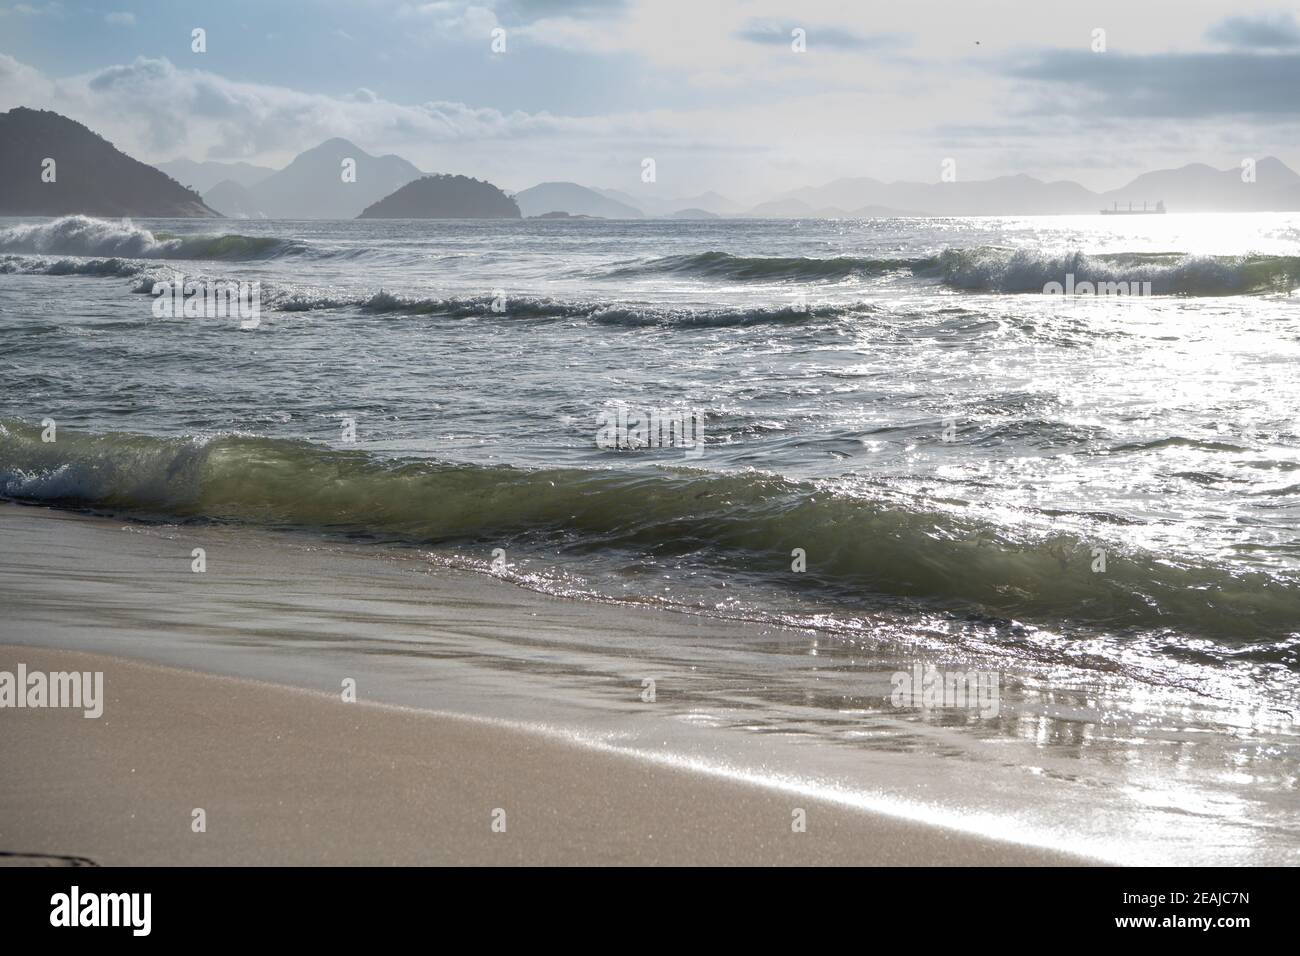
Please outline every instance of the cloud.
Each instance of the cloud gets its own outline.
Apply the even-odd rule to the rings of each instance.
[[[591,17],[601,17],[624,11],[628,6],[630,0],[503,0],[497,7],[517,21],[526,21],[563,16],[576,18]]]
[[[1029,62],[1011,67],[1008,74],[1021,80],[1034,80],[1071,88],[1079,95],[1066,103],[1057,97],[1053,111],[1062,109],[1074,115],[1132,117],[1200,118],[1226,116],[1300,115],[1300,54],[1263,54],[1237,51],[1138,55],[1059,50],[1039,55]]]
[[[135,14],[128,12],[118,11],[108,13],[104,18],[106,22],[112,25],[125,26],[134,26],[136,22]]]
[[[747,0],[743,4],[676,0],[372,0],[362,22],[350,6],[320,5],[319,30],[327,51],[344,49],[347,33],[358,56],[324,78],[296,64],[322,56],[306,42],[282,53],[281,81],[249,82],[195,68],[222,60],[144,57],[70,75],[46,73],[0,55],[0,110],[17,104],[53,109],[86,124],[145,162],[187,157],[253,160],[274,166],[331,137],[346,137],[370,152],[396,152],[428,171],[465,172],[517,189],[550,178],[683,195],[709,188],[762,194],[846,176],[904,179],[956,156],[966,177],[1033,171],[1045,178],[1084,178],[1092,168],[1173,166],[1199,159],[1229,166],[1239,151],[1282,154],[1289,163],[1300,146],[1299,48],[1282,47],[1284,20],[1272,16],[1270,38],[1229,26],[1237,11],[1225,0],[1179,17],[1127,0],[1091,0],[1085,10],[1047,5],[954,5],[948,0],[913,0],[901,5],[844,4],[841,0]],[[30,62],[60,63],[61,30],[32,29]],[[104,14],[124,5],[106,3],[92,17],[66,18],[69,30],[104,31]],[[490,56],[487,25],[499,24],[509,31],[509,55]],[[1093,55],[1087,45],[1096,24],[1111,24],[1111,52]],[[658,185],[640,183],[640,161],[650,155],[658,160]],[[796,24],[807,30],[808,55],[793,53],[788,33]],[[357,68],[368,54],[380,69]]]
[[[808,25],[793,22],[786,24],[768,20],[750,20],[734,33],[737,38],[753,43],[784,46],[792,43],[792,32],[796,27],[805,30],[808,50],[813,50],[820,47],[842,50],[873,49],[902,46],[907,42],[906,37],[896,34],[863,35],[837,27]]]
[[[427,28],[431,36],[438,38],[465,38],[488,37],[493,29],[500,25],[495,12],[488,6],[477,3],[456,2],[452,0],[437,0],[429,3],[415,4],[405,3],[398,7],[396,14],[399,19],[418,22]]]
[[[51,80],[12,57],[0,53],[0,108],[22,105],[53,109],[89,125],[126,149],[160,160],[182,152],[206,158],[288,157],[337,135],[369,148],[430,147],[437,144],[478,143],[563,137],[587,140],[672,136],[671,125],[642,116],[570,117],[470,106],[464,103],[434,100],[418,104],[391,103],[365,87],[343,96],[303,92],[283,87],[235,81],[201,70],[179,68],[167,59],[145,57],[66,79]]]
[[[39,5],[35,5],[27,3],[19,3],[7,8],[0,8],[0,15],[12,13],[27,17],[47,17],[62,18],[64,14],[62,4],[58,2],[51,2]]]
[[[1240,49],[1282,50],[1300,47],[1300,25],[1291,13],[1282,13],[1269,16],[1232,16],[1216,23],[1206,32],[1206,38],[1213,42]]]

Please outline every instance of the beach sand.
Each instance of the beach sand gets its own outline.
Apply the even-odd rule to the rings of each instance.
[[[94,720],[71,708],[0,710],[0,851],[84,858],[102,865],[272,864],[1040,864],[1074,862],[1068,856],[996,842],[592,750],[509,727],[366,703],[270,684],[201,674],[93,654],[8,645],[0,647],[0,669],[104,672],[104,715]],[[791,832],[794,809],[806,811],[807,832]],[[193,832],[195,808],[205,811],[205,832]],[[505,832],[492,830],[496,810],[505,811]]]
[[[778,734],[711,736],[695,727],[701,703],[672,703],[678,678],[660,662],[662,697],[654,708],[639,701],[638,661],[620,675],[627,647],[688,649],[737,624],[555,598],[479,575],[320,544],[316,539],[207,527],[152,526],[43,508],[0,504],[0,672],[103,671],[105,704],[98,720],[69,709],[0,709],[0,850],[9,864],[72,856],[103,864],[1025,864],[1081,862],[1084,858],[983,833],[801,792],[789,772],[831,754],[823,744],[782,750]],[[933,761],[848,752],[854,766],[869,780],[937,794],[953,774]],[[608,673],[568,673],[556,648],[585,639],[609,650]],[[1035,799],[1020,783],[999,793],[988,773],[982,792],[991,802]],[[358,674],[359,702],[344,702],[339,674]],[[192,573],[189,554],[196,542],[207,548],[208,572]],[[192,832],[194,809],[206,813],[206,832]],[[806,811],[806,832],[793,832],[794,810]],[[505,811],[505,833],[492,830],[497,809]]]

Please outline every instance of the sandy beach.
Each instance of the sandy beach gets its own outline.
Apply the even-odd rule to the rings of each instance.
[[[1250,925],[1193,911],[1247,895],[1210,872],[1300,865],[1300,152],[1291,118],[1300,106],[1300,12],[1249,4],[1000,4],[672,4],[664,0],[315,4],[303,29],[277,5],[213,5],[200,17],[130,2],[112,7],[0,2],[0,866],[94,864],[107,886],[128,866],[194,866],[180,882],[243,879],[215,865],[694,865],[1059,866],[1026,897],[1001,882],[949,891],[904,873],[874,909],[941,928],[998,921],[1026,933],[1155,924],[1113,910],[1170,904],[1172,929]],[[47,913],[29,909],[50,930],[113,922],[119,902],[70,892]],[[1178,870],[1150,895],[1120,884]],[[1092,879],[1122,894],[1090,898],[1070,888]],[[159,915],[188,925],[187,911],[160,897]],[[279,894],[254,893],[277,920]]]
[[[102,865],[463,864],[1043,864],[1073,862],[1070,857],[967,836],[590,750],[510,728],[364,703],[268,684],[205,675],[98,655],[7,645],[0,647],[0,670],[24,661],[31,670],[103,671],[107,695],[103,717],[91,720],[72,710],[15,710],[2,713],[4,774],[0,786],[0,849],[10,853],[81,857]],[[792,810],[806,810],[807,832],[792,833]],[[193,832],[194,809],[206,810],[206,832]],[[505,810],[505,832],[492,830],[496,810]]]
[[[1187,716],[1163,717],[1156,696],[1125,700],[1121,683],[1107,706],[1135,708],[1150,724],[1141,737],[1078,722],[1071,692],[1005,681],[999,717],[979,722],[889,705],[889,686],[908,649],[843,647],[816,633],[667,611],[561,598],[487,575],[438,565],[419,552],[354,545],[312,534],[197,524],[156,523],[4,503],[0,507],[0,672],[103,671],[103,715],[95,720],[69,709],[0,709],[0,852],[85,858],[100,864],[297,863],[735,863],[961,865],[1287,860],[1295,853],[1289,835],[1191,803],[1197,773],[1209,780],[1226,755],[1180,732]],[[206,811],[206,833],[190,831],[194,809]],[[492,831],[496,809],[505,811],[506,833]],[[824,702],[806,694],[810,678],[822,685]],[[206,571],[193,571],[195,548],[205,551]],[[806,832],[794,832],[797,809],[806,811]],[[748,656],[747,674],[734,667],[740,650]]]
[[[103,714],[93,719],[74,709],[0,709],[0,847],[13,863],[72,856],[105,865],[272,864],[1024,864],[1077,862],[1079,857],[818,799],[791,783],[793,765],[769,748],[771,786],[740,762],[703,761],[716,740],[674,739],[653,724],[637,739],[627,728],[647,722],[636,682],[625,694],[631,711],[583,735],[541,719],[546,693],[527,673],[498,686],[514,720],[447,711],[471,700],[422,690],[407,698],[386,664],[406,673],[417,660],[379,655],[378,638],[399,639],[377,610],[382,604],[408,626],[428,608],[420,627],[475,630],[486,648],[492,631],[621,630],[651,640],[658,629],[686,638],[702,625],[683,616],[561,601],[480,576],[443,572],[421,581],[400,563],[321,548],[311,540],[260,538],[225,529],[160,527],[10,504],[0,505],[0,584],[7,610],[0,628],[0,672],[103,672]],[[374,639],[367,670],[330,661],[328,642],[334,628]],[[303,625],[295,600],[339,613],[308,622],[313,649],[268,640]],[[359,701],[325,689],[343,673],[359,674]],[[189,555],[194,540],[207,547],[211,571],[192,574]],[[206,812],[206,833],[192,832],[194,809]],[[442,661],[473,691],[462,662]],[[374,702],[379,689],[413,707]],[[794,833],[795,809],[806,811],[806,831]],[[505,833],[492,830],[496,810],[505,810]],[[367,607],[353,603],[356,590],[367,593]],[[648,736],[670,747],[645,747]]]

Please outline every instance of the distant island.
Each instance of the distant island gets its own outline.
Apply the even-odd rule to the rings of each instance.
[[[373,155],[346,139],[332,138],[300,153],[281,169],[247,163],[177,158],[154,167],[128,156],[82,124],[54,112],[18,107],[0,115],[0,216],[224,217],[244,219],[460,218],[475,219],[852,219],[951,216],[1122,215],[1159,214],[1161,201],[1176,213],[1300,211],[1300,175],[1271,155],[1222,170],[1200,163],[1143,173],[1121,188],[1099,193],[1071,181],[1046,182],[1024,174],[953,182],[884,182],[867,177],[842,178],[820,186],[799,188],[747,206],[712,191],[686,197],[643,187],[633,195],[615,189],[593,188],[566,181],[549,181],[508,194],[489,182],[458,175],[428,175],[400,155]]]
[[[581,214],[575,214],[563,211],[552,211],[535,216],[531,216],[527,218],[546,219],[577,219],[582,220],[603,219],[604,217]]]
[[[577,184],[569,182],[547,182],[522,190],[514,195],[522,214],[529,217],[537,217],[547,213],[561,211],[575,215],[614,219],[630,219],[645,218],[641,210]]]
[[[357,218],[364,219],[521,219],[520,209],[514,200],[490,183],[460,175],[444,175],[424,176],[406,184],[389,195],[367,207]]]
[[[217,217],[198,195],[155,168],[131,158],[85,126],[54,112],[18,107],[0,115],[0,215],[57,216],[79,214],[108,217]]]

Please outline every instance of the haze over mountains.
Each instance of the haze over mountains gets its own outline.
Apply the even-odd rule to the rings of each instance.
[[[394,155],[373,156],[346,140],[336,137],[298,155],[288,166],[247,188],[258,209],[269,218],[298,219],[354,219],[367,207],[424,174],[412,164]],[[355,160],[355,181],[345,181],[342,171],[345,160]]]
[[[718,217],[755,218],[852,218],[906,216],[989,216],[1095,214],[1102,208],[1163,201],[1170,212],[1300,211],[1300,175],[1275,158],[1267,157],[1256,162],[1253,181],[1244,181],[1240,166],[1220,171],[1202,163],[1145,173],[1120,189],[1099,193],[1071,181],[1047,182],[1024,174],[984,180],[943,183],[898,182],[886,183],[870,178],[841,179],[821,186],[797,189],[748,208],[715,192],[685,197],[659,197],[647,192],[636,196],[621,190],[593,188],[570,182],[545,182],[513,194],[523,217],[535,217],[554,212],[614,219],[662,218],[699,219]],[[356,203],[337,203],[338,215],[321,214],[325,206],[311,200],[317,188],[339,195],[337,163],[325,162],[306,179],[297,171],[302,155],[278,175],[272,186],[254,184],[245,195],[229,180],[204,195],[208,205],[232,215],[247,215],[250,208],[273,218],[339,218]],[[369,184],[377,189],[406,176],[409,183],[422,174],[396,157],[382,159],[401,162],[384,182]],[[292,180],[297,200],[277,205],[272,197]],[[374,159],[348,143],[349,154]],[[357,185],[361,183],[363,165],[359,160]],[[335,140],[335,155],[346,141]]]
[[[633,193],[566,182],[544,182],[510,196],[490,184],[464,177],[434,176],[422,187],[398,196],[400,190],[427,175],[399,155],[374,156],[347,140],[334,138],[303,152],[281,170],[250,164],[178,159],[151,167],[126,156],[85,126],[52,112],[18,108],[0,115],[0,215],[203,216],[223,215],[234,218],[325,219],[405,215],[414,218],[489,218],[556,214],[623,219],[656,218],[850,218],[904,216],[992,216],[1094,214],[1104,207],[1165,203],[1169,212],[1300,211],[1300,176],[1275,157],[1261,158],[1247,176],[1239,166],[1221,171],[1200,163],[1142,174],[1122,188],[1100,194],[1072,181],[1049,182],[1025,175],[946,183],[890,182],[860,176],[790,191],[749,207],[714,192],[675,198],[650,183]],[[57,159],[57,179],[42,181],[43,162]]]
[[[574,183],[564,182],[548,182],[517,192],[514,197],[523,215],[531,217],[543,215],[550,212],[565,212],[571,215],[593,216],[605,218],[626,219],[644,218],[644,213],[636,207]]]
[[[221,182],[229,180],[247,189],[277,171],[273,168],[241,162],[228,163],[211,161],[199,162],[183,158],[179,158],[173,161],[155,164],[157,168],[182,184],[204,194]]]

